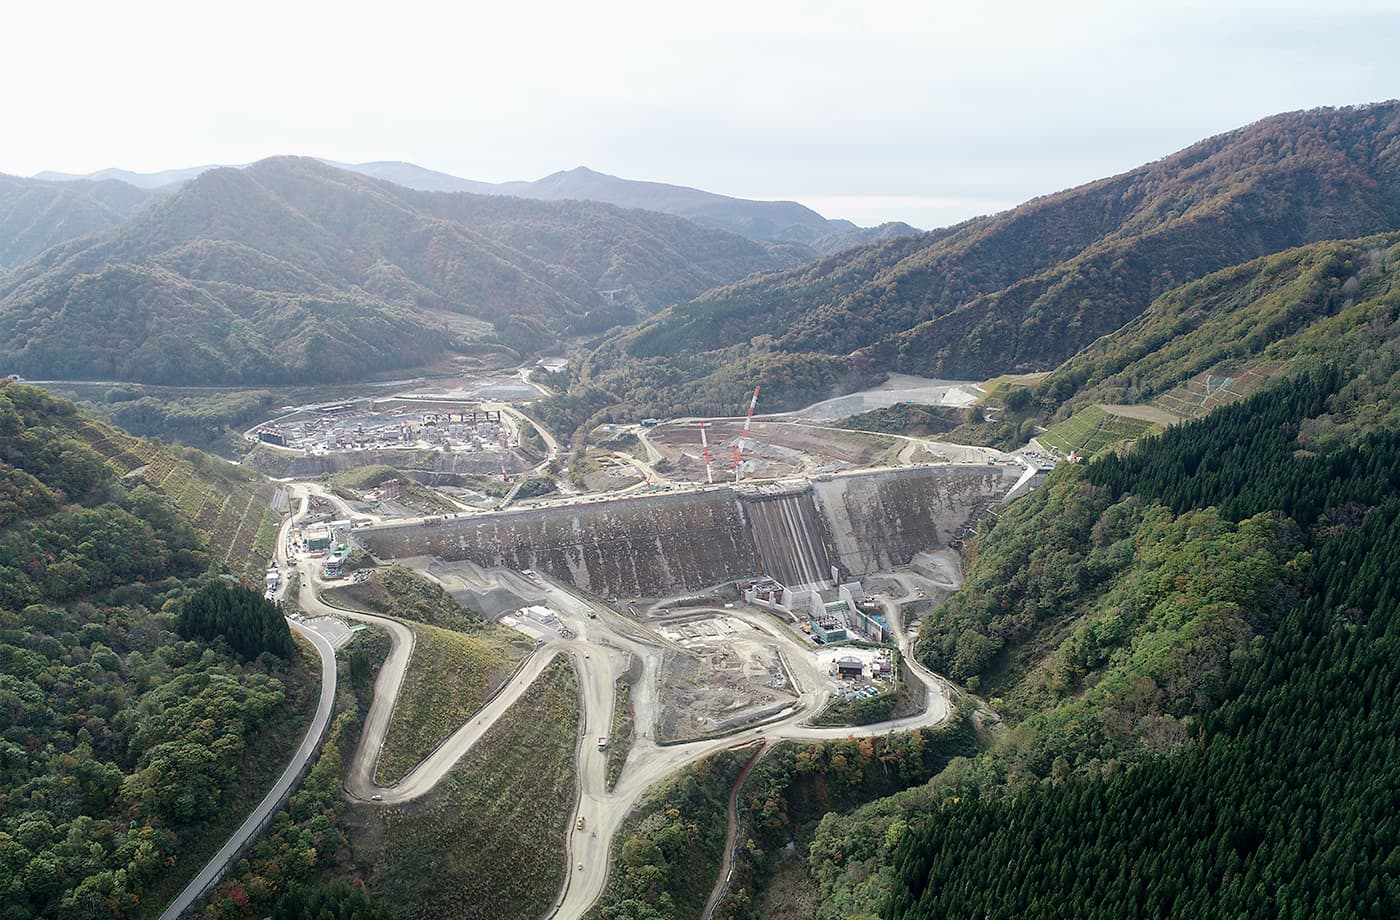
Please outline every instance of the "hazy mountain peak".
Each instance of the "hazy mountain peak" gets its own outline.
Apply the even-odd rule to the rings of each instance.
[[[242,168],[211,168],[132,220],[98,234],[56,246],[0,279],[0,362],[26,376],[236,383],[344,379],[364,373],[423,365],[455,350],[522,351],[556,346],[560,338],[594,334],[755,272],[795,265],[795,253],[667,215],[592,202],[557,202],[417,191],[304,157],[278,155]],[[71,196],[79,187],[57,184],[52,187]],[[602,290],[625,292],[625,297],[603,299]]]
[[[319,160],[329,165],[421,191],[499,195],[542,200],[574,199],[601,202],[627,208],[657,211],[683,217],[711,228],[727,230],[754,240],[800,244],[824,253],[887,237],[893,232],[917,232],[915,228],[896,222],[862,230],[848,220],[832,220],[796,202],[743,199],[690,187],[659,182],[626,179],[582,165],[553,173],[536,180],[493,183],[462,178],[402,161],[377,161],[355,164]],[[209,171],[223,167],[208,165],[150,173],[111,169],[85,175],[43,171],[34,178],[63,183],[104,178],[115,179],[148,190],[187,182]],[[284,158],[270,157],[258,163]],[[247,169],[249,163],[232,168]]]

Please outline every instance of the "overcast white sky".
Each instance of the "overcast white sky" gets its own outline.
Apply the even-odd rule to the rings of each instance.
[[[528,179],[580,165],[622,176],[684,184],[744,197],[793,199],[864,224],[899,218],[923,227],[938,226],[1136,166],[1200,139],[1284,110],[1379,101],[1400,95],[1400,2],[1367,0],[1067,0],[956,2],[602,2],[387,2],[91,3],[16,0],[5,8],[6,51],[0,58],[4,134],[0,173],[87,172],[110,166],[147,171],[295,153],[349,162],[396,159],[480,180]]]

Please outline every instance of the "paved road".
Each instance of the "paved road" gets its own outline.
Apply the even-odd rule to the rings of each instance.
[[[411,771],[391,786],[380,786],[373,778],[415,644],[413,629],[398,620],[329,606],[320,597],[317,588],[321,584],[317,567],[310,560],[302,566],[298,604],[310,615],[341,617],[385,628],[391,639],[391,649],[375,680],[374,697],[345,781],[345,789],[350,797],[363,801],[382,801],[385,805],[409,801],[428,793],[522,695],[554,658],[563,642],[535,652],[486,706],[465,723]]]
[[[295,755],[270,791],[225,844],[161,915],[160,920],[176,920],[222,877],[225,870],[252,839],[256,836],[299,782],[329,725],[336,693],[336,670],[334,649],[324,637],[296,622],[290,622],[290,626],[313,643],[321,659],[321,692],[315,716]]]

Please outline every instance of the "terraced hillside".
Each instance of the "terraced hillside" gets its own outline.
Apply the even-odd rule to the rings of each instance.
[[[125,478],[139,478],[171,498],[189,519],[217,557],[224,561],[233,574],[258,579],[274,552],[280,521],[272,506],[279,488],[262,476],[195,451],[183,452],[131,436],[100,420],[84,415],[73,415],[66,420],[71,432],[103,456],[109,466]]]
[[[1152,421],[1113,413],[1098,405],[1092,405],[1081,410],[1074,415],[1037,436],[1040,444],[1066,455],[1074,453],[1087,460],[1116,447],[1126,441],[1131,441],[1161,427]]]

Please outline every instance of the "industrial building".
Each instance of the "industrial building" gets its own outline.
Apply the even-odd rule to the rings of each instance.
[[[846,614],[847,621],[851,627],[873,642],[884,643],[891,641],[888,623],[883,615],[870,612],[858,605],[849,609]]]
[[[312,552],[328,551],[333,549],[347,556],[349,552],[348,537],[353,525],[349,520],[336,520],[334,521],[310,524],[302,530],[301,535],[307,551]]]
[[[807,619],[807,625],[812,635],[824,643],[829,643],[842,641],[848,638],[844,621],[836,616],[828,614],[816,615],[809,613]]]
[[[867,599],[860,582],[847,582],[834,588],[806,587],[795,590],[766,578],[744,589],[743,595],[746,602],[785,614],[804,625],[804,630],[824,643],[838,642],[851,638],[851,631],[855,630],[873,641],[884,642],[889,638],[888,627],[883,618],[865,613],[859,607]]]
[[[331,545],[333,535],[329,524],[321,523],[307,526],[303,531],[303,539],[307,550],[313,552],[328,550]]]
[[[862,677],[864,672],[864,663],[858,658],[851,656],[838,659],[835,663],[836,674],[839,679],[858,679]]]

